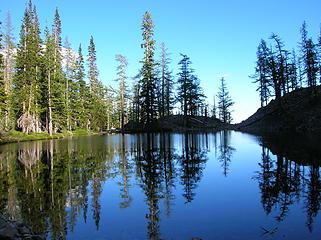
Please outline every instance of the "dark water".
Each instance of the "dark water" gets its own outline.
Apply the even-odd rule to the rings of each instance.
[[[305,141],[297,141],[293,138],[261,138],[237,132],[219,132],[204,134],[174,134],[98,136],[49,141],[27,142],[0,146],[0,213],[14,220],[23,220],[32,227],[35,232],[45,234],[48,239],[170,239],[190,239],[194,238],[211,239],[321,239],[320,202],[321,198],[320,157],[320,147]],[[311,143],[318,143],[313,138]]]

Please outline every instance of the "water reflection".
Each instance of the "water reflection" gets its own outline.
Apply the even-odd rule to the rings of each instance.
[[[221,164],[222,170],[225,177],[228,175],[229,171],[229,167],[232,157],[233,153],[235,150],[236,149],[232,147],[230,142],[231,138],[231,131],[225,131],[227,130],[219,132],[220,138],[219,154],[218,159]]]
[[[243,142],[233,139],[238,133],[224,131],[216,133],[192,134],[147,134],[87,137],[74,139],[30,142],[0,146],[0,214],[14,220],[23,220],[32,227],[35,232],[43,234],[52,239],[66,239],[70,232],[76,231],[80,222],[93,222],[97,232],[107,231],[102,227],[104,222],[103,209],[113,200],[102,198],[108,182],[113,182],[117,188],[117,206],[123,213],[137,206],[137,188],[144,197],[144,216],[142,222],[146,223],[145,239],[158,239],[162,238],[163,220],[177,217],[180,202],[185,206],[193,206],[200,199],[204,199],[204,195],[216,195],[215,201],[222,196],[223,202],[213,202],[212,206],[222,206],[226,214],[232,206],[225,203],[224,195],[231,191],[238,191],[239,183],[232,178],[244,169],[236,167],[233,161],[240,156],[237,152],[242,152]],[[319,212],[321,196],[320,161],[320,147],[307,142],[297,143],[291,138],[291,147],[282,139],[262,138],[260,142],[260,156],[247,152],[246,158],[253,159],[253,167],[259,162],[259,169],[255,174],[255,195],[258,183],[263,210],[268,216],[272,215],[277,223],[284,222],[291,211],[291,206],[298,204],[304,207],[307,228],[312,232]],[[213,172],[211,168],[206,178],[206,170],[209,163],[223,172],[214,178],[217,182],[213,181]],[[232,179],[234,190],[226,189],[224,184]],[[199,191],[199,186],[208,180],[206,191]],[[216,186],[214,191],[212,186],[220,182],[223,190]],[[239,201],[239,205],[244,207],[247,203]],[[247,178],[251,181],[254,169]],[[207,214],[203,209],[198,215]]]
[[[290,206],[295,203],[303,200],[307,218],[306,225],[311,233],[313,229],[313,223],[320,209],[321,193],[320,165],[321,163],[320,152],[321,154],[320,142],[313,138],[294,138],[291,136],[284,136],[280,137],[266,137],[261,140],[262,150],[261,161],[259,164],[261,170],[257,172],[256,179],[258,180],[261,193],[261,201],[266,214],[271,214],[273,208],[278,209],[278,213],[275,217],[276,221],[280,222],[284,220],[288,214]]]

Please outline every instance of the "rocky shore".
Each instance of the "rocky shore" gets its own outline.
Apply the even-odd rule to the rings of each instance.
[[[7,219],[2,216],[0,216],[0,239],[7,240],[43,240],[46,238],[45,237],[34,234],[30,228],[25,224],[21,222],[17,221],[11,221]]]

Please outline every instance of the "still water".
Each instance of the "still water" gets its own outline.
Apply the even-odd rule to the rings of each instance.
[[[202,134],[171,134],[94,136],[59,140],[27,142],[0,146],[0,214],[14,220],[22,220],[32,227],[33,231],[43,234],[49,239],[131,239],[179,239],[186,240],[194,238],[213,239],[321,239],[320,199],[321,201],[320,154],[321,149],[305,141],[297,143],[293,138],[286,140],[282,139],[262,138],[238,132],[222,131],[222,132]]]

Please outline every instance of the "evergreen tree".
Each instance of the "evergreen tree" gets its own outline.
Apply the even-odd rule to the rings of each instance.
[[[275,72],[276,78],[274,81],[278,82],[275,85],[275,91],[276,97],[277,99],[286,93],[287,89],[286,86],[287,84],[286,79],[287,81],[286,72],[286,63],[287,65],[286,59],[287,51],[284,50],[284,45],[280,38],[275,34],[273,33],[270,38],[275,41],[275,46],[276,50],[275,54],[273,51],[271,52],[273,59],[274,64],[273,68]]]
[[[128,64],[126,57],[120,54],[115,55],[116,60],[119,64],[117,67],[117,72],[118,78],[115,80],[119,82],[118,97],[119,105],[118,103],[120,115],[120,127],[123,128],[125,123],[125,120],[127,112],[127,111],[128,89],[126,80],[128,78],[126,74],[126,68]]]
[[[159,108],[159,114],[161,117],[164,116],[168,116],[170,115],[173,108],[174,101],[173,86],[173,79],[171,73],[169,69],[169,65],[171,61],[167,52],[167,47],[166,49],[165,43],[161,43],[160,50],[161,48],[160,61],[159,65],[160,67],[160,78],[161,82],[160,87],[160,92],[161,94]]]
[[[3,118],[5,118],[6,106],[6,97],[7,99],[5,88],[4,73],[3,54],[2,55],[3,47],[2,41],[3,36],[1,33],[2,26],[2,22],[0,20],[0,117],[1,123]],[[0,130],[2,130],[6,127],[0,125]]]
[[[135,122],[140,122],[140,108],[141,104],[140,99],[141,101],[140,95],[140,91],[141,87],[139,79],[141,78],[140,74],[139,74],[133,78],[134,82],[133,86],[132,87],[131,106],[130,109],[130,119],[134,121]]]
[[[219,118],[222,122],[227,123],[231,123],[232,119],[231,112],[232,112],[230,108],[232,107],[234,103],[231,98],[224,78],[221,78],[221,81],[218,94],[217,93],[218,100],[219,98],[218,104]]]
[[[177,99],[180,103],[182,112],[183,112],[185,119],[189,115],[193,116],[197,115],[198,111],[198,107],[203,104],[204,97],[205,97],[201,88],[199,85],[199,79],[193,74],[194,70],[190,66],[191,62],[188,56],[181,54],[183,58],[179,63],[180,67],[180,71],[178,74],[179,77],[177,81],[178,86],[177,93]]]
[[[308,38],[308,34],[306,24],[304,21],[301,28],[301,38],[300,47],[301,53],[300,60],[302,61],[303,69],[302,74],[305,75],[306,81],[308,87],[312,87],[316,86],[317,82],[318,64],[317,54],[316,47],[311,38]]]
[[[67,121],[67,129],[70,131],[76,127],[77,126],[76,121],[76,115],[75,108],[75,104],[78,100],[78,90],[77,86],[75,73],[76,65],[76,60],[75,55],[72,49],[68,40],[68,38],[65,39],[64,47],[65,53],[63,61],[65,66],[64,65],[65,81],[65,101],[66,105]]]
[[[154,31],[154,26],[153,21],[149,12],[146,12],[144,15],[141,28],[142,32],[143,42],[141,46],[144,50],[144,56],[141,62],[143,65],[140,72],[141,77],[140,84],[140,101],[141,105],[140,120],[141,121],[148,124],[152,122],[156,117],[157,106],[156,97],[156,86],[157,78],[155,69],[156,63],[154,59],[155,49],[155,40],[153,39]]]
[[[61,39],[61,23],[59,13],[57,7],[56,9],[54,19],[54,23],[52,27],[52,37],[54,42],[53,49],[54,53],[53,54],[54,66],[52,77],[53,88],[51,89],[52,93],[53,121],[54,127],[54,131],[60,131],[67,128],[67,124],[66,93],[65,78],[64,73],[62,68]]]
[[[292,90],[290,91],[296,90],[299,86],[298,87],[298,83],[297,68],[298,70],[297,63],[297,59],[296,54],[294,48],[291,55],[292,56],[291,61],[291,62],[288,66],[287,71],[287,75],[289,79],[289,88]]]
[[[7,15],[5,27],[5,32],[3,44],[3,54],[4,52],[3,60],[4,70],[3,68],[4,91],[6,98],[5,104],[4,121],[0,121],[4,123],[4,129],[7,130],[14,128],[14,114],[13,110],[12,101],[13,96],[12,94],[13,88],[12,90],[14,72],[15,60],[15,46],[13,34],[13,28],[11,23],[11,19],[10,12],[8,12]]]
[[[93,37],[91,36],[89,45],[88,50],[88,63],[89,71],[88,69],[89,87],[90,91],[88,105],[88,112],[89,112],[87,129],[101,130],[104,126],[105,128],[106,116],[105,106],[106,102],[106,95],[107,91],[106,90],[101,82],[98,78],[99,73],[98,71],[97,64],[96,51]]]
[[[81,45],[79,45],[78,54],[74,71],[75,82],[77,90],[76,91],[76,100],[72,109],[74,109],[75,114],[74,114],[77,125],[79,128],[84,129],[87,127],[87,119],[88,113],[86,109],[86,105],[88,104],[89,99],[88,95],[89,93],[89,89],[86,85],[85,78],[84,59],[83,57]]]
[[[41,54],[41,44],[39,23],[35,7],[33,8],[32,2],[30,0],[27,7],[25,10],[20,33],[20,41],[18,45],[16,61],[16,74],[14,80],[14,85],[15,105],[17,117],[17,125],[24,133],[35,132],[41,132],[41,123],[39,118],[40,114],[39,99],[39,84],[40,76]]]
[[[97,62],[95,45],[93,37],[91,35],[90,42],[88,49],[88,68],[89,66],[88,75],[89,81],[90,91],[96,94],[97,94],[98,84],[98,76],[99,74],[97,66]]]
[[[270,72],[269,65],[270,51],[267,46],[266,42],[262,39],[258,47],[257,52],[257,60],[256,65],[255,74],[251,77],[255,79],[254,83],[258,83],[259,87],[258,85],[257,91],[259,91],[260,97],[261,107],[267,105],[268,100],[270,96],[270,92],[269,88],[270,84]]]
[[[54,82],[55,60],[54,55],[55,57],[55,43],[54,36],[49,32],[48,28],[46,28],[45,33],[46,37],[45,41],[44,64],[45,65],[44,70],[44,78],[42,88],[43,86],[44,97],[43,101],[46,114],[45,113],[46,123],[46,128],[51,137],[52,133],[53,135],[53,128],[54,130],[53,121],[53,104],[54,106],[53,100],[54,96],[53,95],[53,90],[55,86]]]

